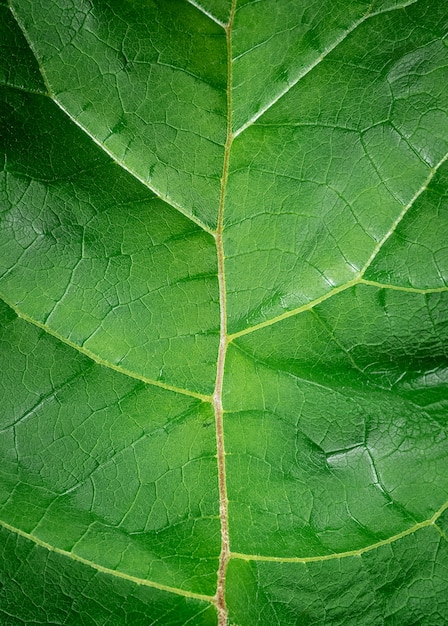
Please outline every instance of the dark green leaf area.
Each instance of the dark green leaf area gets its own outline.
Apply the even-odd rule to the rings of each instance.
[[[237,338],[235,345],[264,363],[268,363],[273,369],[288,372],[300,378],[323,385],[355,388],[367,393],[375,386],[398,393],[410,388],[425,387],[425,376],[436,370],[445,368],[448,355],[448,296],[446,292],[424,294],[360,284],[334,295],[313,308]],[[441,372],[440,384],[444,380]]]
[[[2,380],[2,397],[15,399],[14,408],[6,403],[0,424],[1,474],[0,508],[4,522],[72,555],[109,569],[161,584],[212,595],[215,588],[220,539],[217,498],[214,428],[208,427],[213,419],[210,406],[196,399],[149,386],[100,366],[41,331],[12,316],[10,311],[2,305],[1,367],[7,374]]]
[[[102,151],[83,133],[68,118],[49,98],[42,95],[25,93],[11,88],[2,88],[0,102],[2,119],[8,132],[2,133],[0,140],[2,149],[7,156],[4,171],[22,178],[35,179],[40,182],[55,183],[59,181],[76,180],[76,176],[111,163],[111,159]],[[151,196],[150,191],[146,195]]]
[[[225,34],[222,28],[190,4],[179,0],[169,3],[152,1],[137,8],[132,2],[62,3],[52,0],[13,3],[15,13],[34,44],[34,48],[53,94],[65,110],[115,158],[139,178],[144,180],[164,198],[169,199],[185,212],[196,216],[212,227],[216,225],[226,128],[226,63]]]
[[[3,626],[35,626],[45,624],[64,624],[68,626],[108,626],[115,624],[122,626],[135,626],[139,624],[161,624],[168,626],[178,626],[189,623],[199,626],[216,626],[216,612],[210,604],[202,601],[173,594],[104,573],[40,546],[3,528],[0,532],[0,555],[2,566],[0,577],[0,619]]]
[[[334,626],[372,626],[421,624],[425,626],[438,626],[448,621],[448,601],[445,591],[448,584],[448,572],[446,565],[448,554],[447,541],[431,526],[360,555],[305,563],[285,563],[233,561],[229,564],[227,593],[231,623],[237,626],[249,624],[266,624],[280,626],[327,624]]]
[[[2,33],[0,41],[0,85],[8,85],[29,91],[35,91],[41,93],[45,93],[46,89],[39,71],[38,64],[27,43],[23,34],[18,26],[6,4],[0,4],[0,23],[2,26]]]
[[[47,98],[6,91],[2,109],[12,139],[4,140],[7,159],[3,188],[4,206],[0,234],[1,265],[0,292],[9,303],[20,306],[22,312],[103,361],[133,372],[139,376],[210,394],[214,384],[219,322],[216,258],[212,238],[176,211],[158,199],[146,188],[114,163]]]
[[[362,548],[384,540],[430,518],[447,500],[448,492],[446,431],[448,410],[447,397],[448,299],[445,294],[420,295],[359,285],[324,302],[310,311],[241,337],[229,349],[226,367],[227,385],[225,393],[227,468],[231,538],[233,551],[270,556],[316,556]]]
[[[0,153],[0,399],[0,625],[12,626],[42,624],[166,626],[441,626],[448,623],[448,281],[448,114],[447,0],[129,0],[0,0]]]
[[[447,148],[446,127],[448,120],[446,111],[447,95],[444,85],[446,78],[446,48],[439,38],[445,35],[448,24],[446,8],[443,2],[435,2],[430,6],[425,2],[411,2],[406,9],[386,12],[366,19],[307,75],[295,85],[257,121],[257,125],[310,125],[334,127],[361,132],[370,131],[375,124],[392,126],[425,162],[435,164],[445,155]]]

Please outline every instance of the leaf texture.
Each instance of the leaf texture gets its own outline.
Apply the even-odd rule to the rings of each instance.
[[[307,1],[277,0],[123,0],[10,0],[1,2],[0,85],[1,100],[0,267],[2,392],[0,490],[0,617],[5,626],[40,624],[245,626],[443,624],[448,621],[448,472],[447,459],[448,373],[448,98],[447,5],[441,0]]]

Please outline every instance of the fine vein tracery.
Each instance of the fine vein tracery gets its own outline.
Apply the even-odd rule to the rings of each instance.
[[[436,522],[448,507],[448,502],[446,502],[430,519],[420,522],[409,528],[389,538],[356,550],[308,557],[281,557],[258,555],[254,555],[232,552],[230,557],[241,560],[268,562],[291,563],[309,563],[340,559],[356,556],[360,556],[365,553],[393,543],[424,528],[433,527],[440,533],[442,537],[446,540],[445,534]]]
[[[373,261],[384,244],[390,237],[409,210],[424,191],[440,167],[448,158],[448,153],[430,170],[429,175],[420,188],[403,208],[389,230],[377,244],[367,262],[354,279],[332,289],[324,295],[291,310],[227,336],[228,343],[240,336],[248,334],[310,309],[331,297],[357,284],[366,284],[377,287],[419,293],[429,293],[446,291],[448,287],[421,289],[397,286],[364,279],[364,274]],[[140,177],[122,161],[109,151],[107,147],[86,129],[58,100],[53,94],[43,67],[35,55],[49,97],[63,110],[66,115],[121,167],[153,192],[161,199],[184,215],[214,237],[218,246],[222,247],[222,225],[214,232],[200,220],[157,189],[152,187],[148,181]],[[322,58],[318,58],[315,63],[306,68],[302,74],[261,111],[240,128],[232,133],[229,123],[224,156],[224,171],[227,180],[229,151],[233,139],[254,123],[301,79],[319,64],[325,56],[333,50],[352,32],[367,19],[379,13],[375,12],[365,15],[354,23],[327,51]],[[189,390],[165,384],[159,381],[146,378],[102,360],[96,355],[54,333],[48,326],[41,324],[19,312],[16,307],[12,306],[21,318],[44,329],[58,338],[101,364],[153,385],[211,402],[212,397]],[[236,0],[232,4],[230,22],[226,25],[207,11],[195,0],[188,0],[191,5],[225,29],[229,45],[231,25],[236,8]],[[12,6],[9,6],[32,51],[33,47],[26,31]],[[412,4],[417,0],[412,0],[384,11],[386,12],[406,7]],[[232,61],[231,50],[228,45],[228,78],[231,78],[231,65]],[[222,216],[225,182],[222,186],[219,211]],[[230,86],[229,82],[228,105],[230,114]],[[5,298],[7,304],[11,305]]]
[[[234,132],[235,137],[239,135],[245,130],[256,122],[265,113],[294,87],[300,81],[319,64],[337,47],[355,30],[364,22],[368,19],[383,13],[399,9],[402,9],[415,3],[418,0],[410,0],[394,7],[388,7],[384,9],[373,12],[368,12],[355,22],[345,31],[326,49],[317,57],[313,63],[306,67],[292,80],[286,86],[276,97],[259,110],[245,123]]]
[[[424,528],[433,527],[441,536],[444,540],[448,541],[446,534],[436,522],[448,508],[448,501],[431,517],[389,538],[364,547],[357,550],[306,557],[280,557],[264,555],[258,555],[234,552],[229,552],[229,558],[248,561],[288,563],[308,563],[339,559],[361,555],[370,551],[393,543]],[[68,551],[57,548],[43,541],[31,533],[26,532],[0,520],[0,526],[30,541],[43,548],[84,564],[106,574],[131,581],[138,584],[151,587],[186,597],[215,603],[216,598],[209,596],[188,591],[178,588],[168,586],[143,578],[135,577],[115,569],[104,567]]]
[[[152,189],[157,195],[212,235],[216,244],[220,306],[220,333],[215,386],[213,395],[209,396],[165,384],[159,381],[146,378],[102,360],[96,355],[56,334],[45,325],[39,323],[16,310],[19,316],[43,329],[100,364],[145,382],[174,392],[189,395],[214,405],[216,426],[218,476],[220,499],[219,509],[221,525],[221,551],[219,565],[216,597],[200,595],[142,580],[101,567],[62,550],[57,551],[108,573],[175,593],[215,603],[218,609],[220,626],[227,624],[227,611],[225,601],[225,577],[227,564],[231,558],[249,560],[287,562],[313,562],[358,555],[394,541],[428,526],[437,526],[436,521],[448,507],[448,502],[431,518],[412,527],[395,536],[358,550],[321,556],[297,558],[286,558],[244,554],[230,551],[225,461],[225,450],[222,396],[226,351],[230,342],[239,337],[256,331],[313,308],[331,297],[357,285],[361,285],[423,294],[448,291],[448,287],[422,289],[385,284],[364,278],[364,274],[413,204],[425,190],[441,164],[447,160],[448,154],[432,169],[426,181],[400,213],[389,230],[377,244],[367,262],[356,278],[301,306],[268,320],[229,335],[227,331],[226,306],[225,262],[223,239],[225,195],[229,168],[229,158],[233,139],[261,116],[275,101],[232,134],[231,69],[232,65],[231,44],[231,31],[237,0],[233,0],[229,22],[225,25],[208,13],[195,1],[187,0],[224,28],[226,33],[228,58],[227,106],[228,110],[227,131],[223,163],[217,227],[216,231],[212,231],[196,218],[174,203],[171,199],[160,194],[156,189]],[[56,549],[16,529],[3,525],[49,549]],[[148,181],[141,179],[123,163],[118,164],[149,188]],[[115,160],[117,159],[90,134],[91,139]],[[63,109],[67,116],[80,127],[78,122],[67,110]],[[312,70],[321,60],[320,56],[308,70]],[[340,41],[336,41],[330,52]],[[355,23],[350,32],[359,24]],[[53,96],[54,101],[63,108]],[[281,93],[276,101],[285,94]]]
[[[78,562],[91,567],[100,572],[107,574],[142,585],[173,593],[189,598],[193,598],[209,602],[214,599],[210,596],[204,595],[165,585],[143,578],[136,577],[125,573],[118,570],[105,567],[94,562],[77,555],[71,551],[64,550],[51,545],[40,539],[31,533],[26,532],[0,520],[0,526],[8,530],[13,533],[31,541],[35,544],[50,551],[67,557]]]

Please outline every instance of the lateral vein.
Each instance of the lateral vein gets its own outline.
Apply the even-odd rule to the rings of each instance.
[[[448,501],[442,505],[442,506],[432,517],[427,520],[418,523],[409,528],[386,539],[357,550],[334,553],[326,555],[303,557],[281,557],[257,555],[234,552],[231,552],[231,558],[249,561],[276,562],[283,563],[305,563],[318,562],[343,558],[354,556],[360,556],[365,553],[386,545],[390,544],[416,532],[421,529],[433,526],[438,529],[436,522],[439,518],[448,508]]]
[[[361,274],[357,277],[331,290],[325,294],[298,307],[285,312],[279,315],[229,335],[228,340],[229,343],[240,337],[277,323],[306,311],[312,310],[316,306],[334,296],[348,289],[357,285],[363,285],[375,287],[379,289],[385,289],[410,293],[422,294],[441,293],[448,291],[448,286],[444,286],[431,288],[418,288],[389,284],[371,280],[364,279]]]
[[[294,79],[272,100],[263,107],[256,113],[245,123],[235,131],[235,137],[239,135],[245,130],[252,125],[284,96],[303,78],[308,74],[350,35],[359,26],[368,19],[375,16],[398,9],[402,9],[415,3],[418,0],[411,0],[398,6],[365,14],[357,20],[343,33],[307,67]]]
[[[205,15],[221,27],[226,28],[227,25],[216,17],[210,12],[205,9],[200,3],[195,0],[187,0],[187,2],[193,6],[199,11],[203,14]]]
[[[227,55],[227,132],[224,156],[217,227],[215,234],[215,239],[217,254],[220,307],[220,337],[215,388],[213,398],[213,402],[215,414],[218,474],[219,498],[219,505],[221,528],[221,548],[217,580],[216,601],[218,612],[218,626],[226,626],[228,621],[228,614],[225,597],[225,581],[227,566],[230,556],[230,544],[228,514],[228,503],[226,477],[226,470],[223,411],[222,396],[225,363],[228,341],[227,330],[225,260],[223,238],[225,197],[229,166],[230,151],[234,136],[232,132],[232,67],[231,44],[231,32],[236,6],[236,0],[232,0],[232,4],[229,22],[226,27]]]
[[[0,299],[12,309],[13,309],[19,318],[39,328],[80,353],[86,356],[99,365],[106,367],[127,376],[141,381],[149,385],[159,387],[166,390],[196,398],[204,402],[212,403],[212,396],[198,393],[194,391],[167,384],[144,376],[117,365],[113,364],[102,359],[96,354],[83,347],[72,342],[70,340],[56,332],[44,324],[32,318],[24,313],[0,293]]]
[[[213,597],[206,595],[188,591],[130,575],[120,571],[105,567],[68,551],[53,546],[33,535],[15,527],[0,519],[0,526],[11,532],[20,536],[47,550],[61,555],[91,567],[97,571],[129,581],[142,586],[147,586],[186,597],[205,601],[210,603],[214,603]]]
[[[448,152],[430,171],[427,177],[421,186],[406,205],[404,206],[399,214],[392,224],[390,229],[388,231],[377,244],[368,260],[361,270],[360,275],[362,277],[376,257],[381,249],[395,231],[402,220],[420,196],[426,191],[429,184],[441,166],[448,158]]]
[[[158,198],[193,222],[203,230],[209,234],[213,234],[213,230],[194,215],[188,212],[180,205],[171,198],[161,192],[133,170],[126,165],[125,162],[119,159],[99,140],[68,111],[62,104],[54,93],[47,78],[45,70],[42,65],[26,30],[13,7],[9,3],[9,7],[15,20],[26,40],[30,49],[34,56],[38,65],[42,78],[47,89],[47,94],[52,100],[64,113],[71,121],[75,124],[107,155],[124,170],[148,189],[154,193]]]

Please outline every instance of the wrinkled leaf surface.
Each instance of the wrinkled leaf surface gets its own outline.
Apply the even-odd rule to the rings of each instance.
[[[1,151],[0,222],[1,367],[0,466],[0,620],[2,624],[291,626],[296,625],[440,625],[448,622],[448,359],[448,8],[444,0],[303,0],[79,0],[3,0],[0,4]]]

